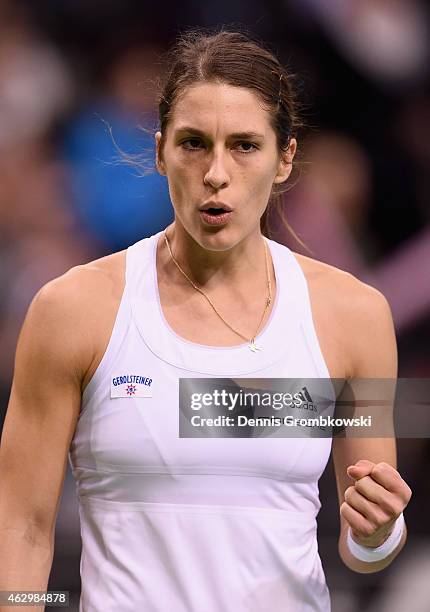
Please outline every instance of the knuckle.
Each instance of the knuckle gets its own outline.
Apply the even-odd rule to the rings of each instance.
[[[386,463],[382,462],[377,464],[376,464],[372,471],[373,474],[379,475],[385,472],[389,466]]]
[[[352,498],[351,497],[355,491],[355,487],[353,486],[349,486],[345,491],[344,497],[346,501],[348,501]]]
[[[363,493],[366,487],[366,479],[368,479],[368,477],[365,477],[355,482],[355,486],[354,489],[360,493]]]
[[[347,512],[348,514],[349,507],[348,503],[344,501],[340,506],[340,513],[345,519],[346,517]]]

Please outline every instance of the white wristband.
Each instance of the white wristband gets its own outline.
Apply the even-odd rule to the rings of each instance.
[[[358,559],[365,562],[372,562],[381,560],[389,556],[397,547],[400,542],[404,528],[404,517],[402,512],[397,519],[393,531],[389,536],[379,547],[373,548],[361,545],[354,541],[351,535],[351,528],[348,528],[347,537],[347,545],[352,555]]]

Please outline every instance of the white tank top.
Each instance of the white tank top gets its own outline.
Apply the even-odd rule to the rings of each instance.
[[[165,321],[160,304],[156,271],[156,246],[162,232],[128,247],[126,261],[126,283],[108,347],[94,375],[83,393],[81,412],[69,454],[78,497],[82,539],[80,612],[264,612],[329,612],[330,599],[318,551],[316,516],[320,507],[317,483],[328,461],[332,438],[178,438],[178,393],[180,377],[326,378],[330,377],[315,333],[306,279],[293,253],[286,247],[268,239],[278,286],[271,316],[256,340],[264,349],[253,353],[248,343],[232,347],[212,347],[193,343],[178,336]]]

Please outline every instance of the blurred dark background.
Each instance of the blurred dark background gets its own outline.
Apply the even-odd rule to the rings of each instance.
[[[9,394],[17,336],[29,303],[40,286],[72,267],[120,249],[165,227],[173,217],[165,179],[154,172],[143,176],[124,164],[117,163],[119,149],[151,158],[154,149],[151,133],[157,125],[155,95],[163,51],[181,30],[190,26],[242,26],[268,43],[295,76],[307,129],[300,135],[301,157],[310,162],[296,187],[284,196],[283,208],[297,235],[309,246],[314,257],[348,271],[381,290],[390,302],[399,343],[399,377],[430,377],[430,148],[429,7],[422,0],[253,0],[252,4],[237,0],[162,2],[127,0],[0,0],[0,346],[0,423],[4,418]],[[409,542],[394,564],[379,574],[359,575],[345,568],[337,554],[338,504],[331,462],[320,482],[322,509],[319,516],[320,551],[332,596],[333,612],[422,612],[430,610],[430,562],[429,493],[430,443],[424,439],[398,439],[399,470],[414,492],[406,514]],[[72,610],[78,610],[80,535],[73,481],[68,471],[57,526],[55,556],[49,588],[72,591]],[[299,252],[310,255],[279,226],[273,237]]]

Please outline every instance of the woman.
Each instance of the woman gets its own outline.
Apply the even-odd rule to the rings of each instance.
[[[1,447],[1,589],[45,589],[52,561],[55,520],[68,450],[79,497],[83,548],[81,610],[161,610],[217,612],[271,610],[329,611],[330,603],[316,542],[316,516],[319,510],[318,481],[330,455],[330,438],[181,438],[178,431],[178,378],[224,377],[291,378],[396,377],[396,345],[389,305],[380,293],[346,273],[306,257],[263,237],[260,228],[270,198],[290,175],[296,148],[297,121],[289,76],[271,53],[239,33],[222,31],[215,34],[189,33],[181,37],[172,53],[172,64],[159,102],[160,130],[156,135],[158,171],[167,177],[176,220],[167,229],[120,252],[74,269],[45,286],[32,302],[19,340],[14,381]],[[375,572],[389,565],[407,539],[402,512],[412,492],[396,470],[395,439],[335,438],[333,447],[340,511],[339,554],[347,566],[356,572]]]

